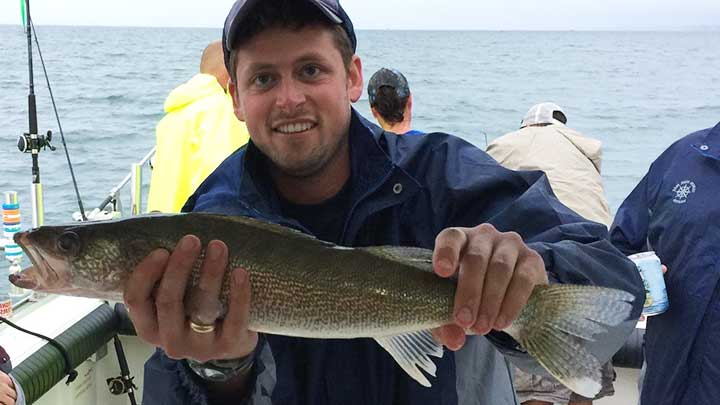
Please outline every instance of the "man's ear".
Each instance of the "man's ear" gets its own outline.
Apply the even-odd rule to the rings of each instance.
[[[357,55],[353,55],[349,70],[348,71],[348,94],[351,102],[353,103],[360,99],[362,95],[363,89],[362,63],[360,59]]]
[[[245,122],[244,113],[238,98],[238,94],[236,86],[234,82],[230,80],[228,88],[230,94],[233,102],[233,110],[235,114],[239,121]]]

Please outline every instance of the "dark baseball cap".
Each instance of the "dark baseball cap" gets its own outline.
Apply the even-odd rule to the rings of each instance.
[[[261,1],[269,1],[267,0],[237,0],[232,7],[225,21],[223,32],[223,51],[225,64],[229,71],[229,57],[235,43],[238,41],[239,29],[245,22],[249,16],[253,7]],[[338,0],[295,0],[298,1],[305,1],[317,7],[331,22],[342,26],[349,38],[353,51],[356,51],[357,41],[352,22],[347,14],[341,6]]]
[[[407,80],[404,75],[395,69],[382,68],[373,74],[369,81],[367,90],[370,104],[375,104],[375,98],[378,92],[381,87],[390,87],[394,89],[398,97],[402,99],[409,96],[410,92]]]

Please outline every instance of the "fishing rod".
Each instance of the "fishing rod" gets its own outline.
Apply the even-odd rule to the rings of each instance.
[[[47,147],[51,150],[56,150],[50,143],[52,139],[52,132],[48,131],[46,135],[38,135],[38,126],[36,102],[34,88],[33,61],[32,56],[32,36],[30,23],[31,19],[30,14],[29,0],[25,0],[25,11],[28,54],[29,86],[28,103],[29,125],[29,132],[20,136],[18,140],[18,147],[21,152],[27,153],[31,153],[32,159],[32,184],[31,189],[32,219],[33,227],[36,228],[42,225],[44,221],[44,215],[42,191],[42,185],[40,180],[39,157],[39,152]]]
[[[121,341],[117,333],[113,338],[117,357],[121,372],[120,376],[108,378],[106,381],[110,392],[115,395],[120,395],[127,394],[129,398],[131,405],[137,405],[137,402],[134,393],[137,388],[133,381],[134,377],[131,376]]]
[[[24,153],[30,153],[32,157],[32,172],[31,201],[33,214],[32,219],[34,229],[44,224],[44,211],[42,185],[40,178],[39,157],[40,151],[49,148],[52,152],[57,149],[51,144],[53,132],[48,130],[45,135],[38,134],[38,124],[36,100],[34,88],[34,77],[32,40],[34,35],[36,45],[51,99],[62,141],[81,215],[83,221],[87,219],[84,210],[66,143],[49,79],[40,47],[31,17],[30,8],[30,0],[24,0],[25,24],[27,40],[28,56],[29,89],[28,100],[29,132],[25,133],[19,137],[17,145],[19,150]]]

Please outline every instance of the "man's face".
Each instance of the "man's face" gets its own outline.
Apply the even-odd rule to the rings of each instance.
[[[336,160],[348,158],[346,146],[351,112],[351,103],[358,100],[362,93],[362,71],[360,59],[355,56],[348,72],[344,64],[340,52],[334,43],[332,32],[328,28],[311,26],[298,31],[282,28],[274,28],[261,32],[240,48],[237,53],[237,82],[230,85],[237,117],[246,124],[254,144],[286,175],[294,177],[307,177],[317,174]]]

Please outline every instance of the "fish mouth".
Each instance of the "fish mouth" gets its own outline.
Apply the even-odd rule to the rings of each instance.
[[[18,273],[10,274],[8,278],[11,283],[19,288],[35,290],[38,286],[38,282],[35,276],[37,272],[36,268],[31,266],[25,269]]]
[[[19,287],[38,291],[42,290],[43,285],[52,285],[62,278],[45,257],[40,250],[33,245],[28,236],[30,232],[25,231],[14,234],[14,240],[23,250],[30,259],[33,265],[16,274],[14,278],[10,278],[10,282]]]

